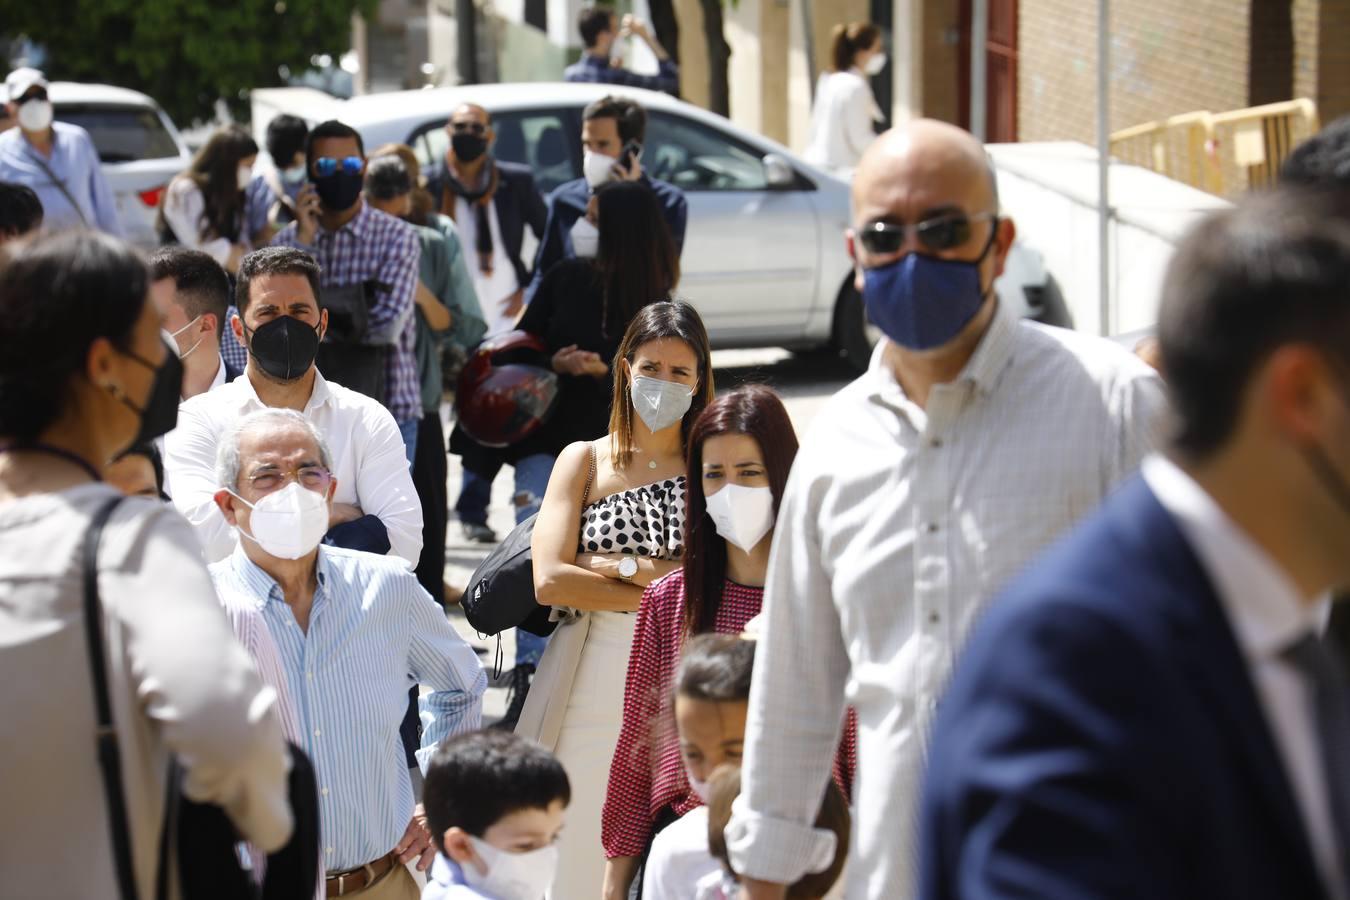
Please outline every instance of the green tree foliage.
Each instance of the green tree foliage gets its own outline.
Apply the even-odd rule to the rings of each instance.
[[[50,51],[46,74],[53,79],[110,83],[135,89],[154,97],[180,125],[211,117],[216,99],[223,98],[238,108],[247,89],[282,84],[281,67],[296,74],[310,67],[311,56],[327,53],[336,59],[350,47],[350,17],[355,10],[371,17],[379,0],[42,0],[26,3],[4,0],[3,30],[12,35],[24,34]]]

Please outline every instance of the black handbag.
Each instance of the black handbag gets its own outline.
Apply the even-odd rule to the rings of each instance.
[[[556,629],[557,623],[550,620],[551,607],[537,604],[534,586],[531,544],[537,514],[517,525],[497,547],[493,549],[473,573],[463,594],[461,606],[469,623],[482,635],[495,635],[514,627],[542,636],[548,636]],[[593,446],[590,450],[590,466],[582,500],[584,510],[596,473],[596,458]]]
[[[387,365],[391,349],[389,344],[369,343],[369,310],[381,285],[371,280],[357,284],[325,287],[321,290],[320,306],[329,313],[327,330],[316,356],[316,365],[326,379],[370,397],[383,404],[387,402]]]
[[[171,757],[167,774],[164,820],[159,840],[155,890],[157,900],[169,898],[170,853],[175,861],[181,897],[185,900],[265,900],[312,896],[317,883],[319,838],[316,778],[309,760],[299,748],[291,744],[292,768],[287,786],[295,824],[290,842],[270,856],[262,893],[241,865],[235,847],[240,838],[220,806],[189,800],[181,794],[182,772],[176,757]],[[83,554],[84,624],[98,719],[97,747],[105,795],[119,900],[137,900],[117,734],[109,697],[97,575],[98,548],[105,525],[123,498],[111,498],[95,512],[85,539]]]

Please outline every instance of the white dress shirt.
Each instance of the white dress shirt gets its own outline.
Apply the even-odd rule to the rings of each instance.
[[[861,158],[864,151],[876,136],[872,122],[882,120],[882,113],[877,105],[866,77],[855,67],[847,71],[825,73],[818,80],[809,140],[802,157],[809,162],[843,177],[849,177]]]
[[[521,288],[515,268],[507,254],[502,237],[495,202],[488,202],[487,215],[493,246],[492,272],[488,274],[481,271],[476,247],[478,222],[476,207],[460,196],[456,201],[456,214],[455,223],[459,233],[466,263],[473,279],[474,288],[488,326],[488,337],[508,331],[514,326],[515,317],[505,315],[505,304],[509,297]]]
[[[1213,584],[1241,650],[1300,809],[1319,868],[1334,897],[1347,897],[1324,776],[1312,692],[1301,671],[1283,656],[1297,640],[1322,628],[1325,605],[1304,603],[1293,583],[1271,558],[1236,525],[1205,490],[1173,462],[1162,456],[1152,456],[1143,463],[1143,474],[1149,488],[1178,523]]]
[[[855,706],[859,720],[856,808],[847,897],[893,899],[907,894],[916,876],[916,816],[926,735],[957,651],[986,600],[1050,541],[1098,505],[1113,485],[1135,469],[1152,444],[1164,398],[1157,374],[1132,355],[1102,339],[1019,321],[1002,306],[958,379],[932,387],[925,410],[909,399],[883,360],[884,341],[866,374],[837,394],[817,417],[794,463],[775,531],[764,604],[764,625],[750,699],[743,784],[727,834],[733,867],[744,875],[788,884],[798,879],[815,850],[814,821],[830,770],[846,701]]]
[[[195,182],[188,177],[180,175],[172,180],[167,190],[163,205],[164,219],[181,246],[205,252],[223,266],[233,250],[233,244],[229,239],[222,237],[210,239],[203,236],[203,216],[205,208],[202,192]],[[247,246],[247,238],[241,235],[238,242]]]
[[[420,502],[411,480],[405,449],[397,424],[386,408],[371,398],[326,380],[316,370],[313,390],[303,412],[325,438],[333,457],[333,474],[337,481],[335,502],[358,505],[365,514],[377,516],[387,529],[392,554],[416,565],[422,546],[422,518]],[[209,563],[228,557],[239,539],[214,503],[213,496],[220,489],[215,468],[219,440],[231,424],[243,415],[263,408],[247,372],[236,379],[180,404],[177,427],[166,437],[165,474],[172,482],[174,504],[195,528]]]
[[[647,900],[683,900],[692,894],[696,885],[708,874],[721,872],[720,862],[710,853],[708,838],[708,808],[700,805],[663,829],[653,840],[644,873],[642,893]]]

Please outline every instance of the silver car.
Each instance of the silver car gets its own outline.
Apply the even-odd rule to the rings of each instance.
[[[103,172],[114,195],[120,221],[129,240],[144,248],[156,247],[159,243],[154,224],[162,193],[173,176],[185,170],[191,162],[191,156],[173,123],[153,99],[139,92],[107,85],[64,82],[53,82],[48,90],[56,119],[80,126],[89,133],[99,154]]]
[[[649,175],[682,188],[688,200],[688,220],[678,293],[698,306],[716,348],[779,346],[797,350],[824,349],[842,354],[853,367],[865,368],[877,333],[867,325],[843,238],[850,216],[849,185],[807,163],[781,145],[696,106],[660,93],[595,84],[520,83],[482,85],[376,94],[314,105],[310,92],[255,91],[255,114],[263,101],[271,112],[288,112],[311,120],[337,118],[359,131],[368,150],[391,141],[411,145],[423,164],[445,158],[449,141],[444,125],[457,105],[468,100],[486,108],[493,118],[496,158],[530,166],[543,192],[581,176],[581,116],[585,105],[610,93],[630,97],[647,109],[648,122],[641,164]],[[1019,284],[1000,285],[1000,295],[1025,314],[1037,315],[1042,295]],[[1022,268],[1048,280],[1037,259]]]

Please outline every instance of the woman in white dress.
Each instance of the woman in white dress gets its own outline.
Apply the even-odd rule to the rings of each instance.
[[[164,195],[157,224],[162,241],[206,252],[232,274],[237,270],[240,261],[252,247],[246,232],[245,191],[250,183],[259,148],[251,136],[240,127],[231,125],[216,131],[196,155],[189,169],[172,179]]]
[[[645,586],[678,567],[684,540],[685,441],[689,426],[714,395],[707,331],[693,307],[683,302],[659,302],[643,307],[629,326],[614,361],[614,390],[609,434],[600,440],[570,444],[558,457],[533,531],[532,550],[537,601],[554,608],[559,622],[537,672],[516,731],[555,751],[572,782],[572,799],[561,841],[561,864],[548,896],[552,900],[595,900],[601,896],[605,861],[600,838],[601,818],[609,768],[621,726],[626,675],[636,613]]]
[[[872,23],[857,22],[836,25],[833,33],[831,51],[832,68],[818,80],[809,141],[803,156],[809,162],[844,178],[849,178],[875,134],[873,122],[882,120],[883,115],[874,98],[868,79],[884,70],[887,59],[880,28]]]

